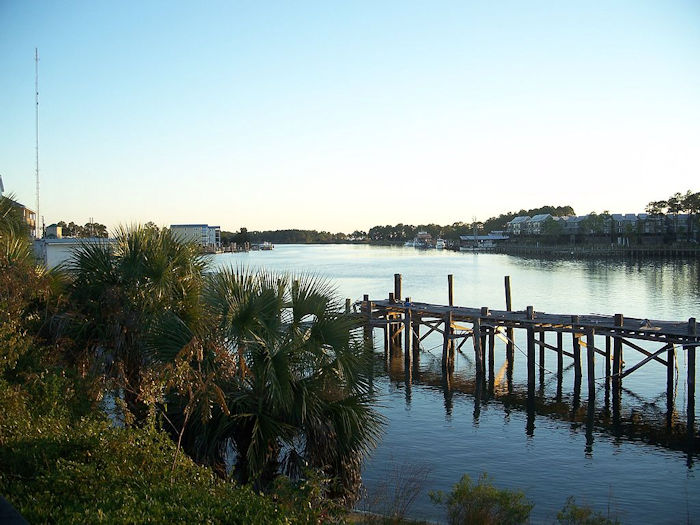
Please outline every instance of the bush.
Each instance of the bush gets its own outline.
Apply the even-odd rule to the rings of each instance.
[[[619,520],[606,517],[587,506],[580,506],[575,504],[575,498],[572,496],[568,498],[564,507],[557,515],[557,519],[559,523],[567,525],[611,525],[620,524]]]
[[[165,433],[146,428],[116,428],[107,420],[94,415],[73,421],[68,414],[44,405],[44,413],[34,410],[30,396],[22,388],[0,381],[0,473],[0,493],[30,522],[85,523],[159,523],[182,522],[192,523],[213,522],[238,523],[312,523],[318,520],[317,512],[304,502],[283,508],[271,498],[260,495],[250,488],[217,478],[210,469],[198,466],[184,455],[179,455],[176,467],[172,470],[175,446]]]
[[[447,505],[448,523],[456,525],[467,524],[477,525],[482,524],[518,524],[526,522],[534,505],[527,500],[523,492],[497,488],[493,486],[487,474],[483,473],[479,478],[478,483],[474,484],[468,475],[464,475],[460,481],[454,485],[452,491],[448,494],[441,492],[430,492],[430,498],[434,503]]]

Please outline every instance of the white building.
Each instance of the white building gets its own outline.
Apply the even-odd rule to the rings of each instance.
[[[93,237],[91,238],[49,238],[39,239],[34,241],[34,252],[39,262],[43,264],[48,269],[52,269],[60,265],[68,262],[73,255],[76,249],[86,244],[112,244],[116,241],[113,239]]]
[[[221,233],[220,226],[210,226],[206,224],[179,224],[175,225],[171,225],[170,229],[173,234],[183,242],[193,242],[205,248],[210,248],[217,249],[221,247]]]

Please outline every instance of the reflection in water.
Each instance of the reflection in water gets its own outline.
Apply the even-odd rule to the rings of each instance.
[[[406,403],[410,407],[413,386],[417,385],[440,389],[443,395],[446,422],[452,420],[456,393],[473,396],[473,424],[478,426],[483,406],[492,401],[501,403],[507,419],[512,409],[524,411],[526,415],[525,435],[534,439],[536,427],[536,417],[545,417],[569,421],[574,429],[584,426],[586,435],[585,454],[588,458],[593,456],[595,432],[601,432],[617,438],[634,441],[638,440],[675,450],[681,450],[687,452],[688,464],[692,465],[693,457],[700,452],[700,439],[692,426],[688,426],[674,417],[666,418],[661,406],[666,398],[665,392],[658,396],[655,403],[645,402],[646,410],[623,410],[622,393],[632,399],[644,400],[628,389],[610,388],[610,381],[605,381],[601,393],[605,399],[601,409],[597,410],[595,393],[590,393],[582,407],[581,390],[581,376],[574,375],[573,392],[564,395],[561,375],[556,374],[556,396],[549,398],[542,394],[543,390],[528,392],[527,385],[514,386],[509,381],[505,387],[496,380],[507,367],[505,363],[498,375],[494,374],[494,380],[487,383],[483,375],[474,373],[472,369],[443,373],[436,363],[417,373],[412,367],[404,365],[405,360],[402,352],[394,352],[387,369],[391,381],[404,387]],[[610,417],[610,396],[612,392],[612,417]]]

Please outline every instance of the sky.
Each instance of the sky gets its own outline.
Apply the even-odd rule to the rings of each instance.
[[[700,191],[700,2],[695,0],[517,1],[213,1],[70,1],[0,0],[0,170],[6,191],[35,209],[35,47],[39,54],[39,129],[40,213],[46,225],[61,220],[85,223],[91,218],[110,227],[134,223],[208,223],[229,231],[297,228],[349,232],[381,224],[452,224],[545,205],[571,205],[579,215],[591,212],[640,213],[648,202],[689,190]]]

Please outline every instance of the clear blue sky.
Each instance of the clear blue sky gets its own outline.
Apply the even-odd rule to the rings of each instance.
[[[229,229],[308,228],[350,232],[379,224],[472,221],[512,210],[550,204],[572,204],[579,215],[591,211],[642,212],[646,203],[683,190],[700,188],[700,1],[460,1],[178,2],[0,0],[0,169],[6,189],[34,208],[34,48],[39,47],[41,212],[47,224],[63,219],[84,223],[91,217],[109,226],[151,220],[159,224],[203,222]]]

